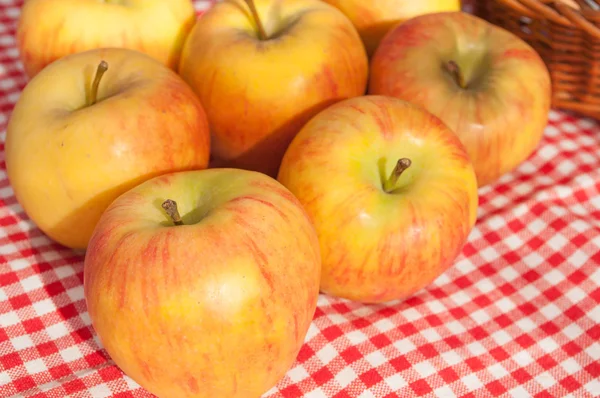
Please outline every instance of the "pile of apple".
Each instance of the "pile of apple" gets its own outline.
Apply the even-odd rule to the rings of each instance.
[[[30,218],[53,240],[68,247],[85,250],[84,287],[89,313],[98,336],[118,366],[146,389],[161,397],[257,397],[273,387],[292,365],[304,341],[321,292],[341,298],[370,303],[402,299],[427,286],[454,262],[476,221],[479,187],[493,182],[525,160],[534,151],[542,135],[550,105],[550,77],[536,52],[515,36],[459,10],[459,1],[331,0],[228,0],[219,2],[197,20],[191,0],[119,0],[108,1],[29,0],[24,6],[17,36],[24,69],[31,78],[11,115],[5,145],[7,172],[16,197]]]

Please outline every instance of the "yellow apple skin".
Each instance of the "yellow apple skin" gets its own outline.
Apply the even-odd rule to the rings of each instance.
[[[461,9],[461,0],[455,0],[344,0],[322,0],[341,10],[352,22],[357,29],[363,41],[370,58],[377,48],[382,39],[391,28],[400,23],[416,16],[431,13],[450,11],[457,11]]]
[[[98,48],[112,47],[133,49],[148,54],[170,68],[175,70],[178,64],[181,49],[186,37],[194,23],[196,16],[192,1],[188,0],[118,0],[98,1],[66,0],[29,0],[24,3],[17,30],[17,41],[21,59],[26,73],[31,78],[48,64],[66,55]]]
[[[209,169],[164,175],[143,183],[118,198],[103,215],[91,239],[84,263],[84,292],[92,324],[108,354],[124,372],[149,391],[161,398],[258,398],[276,384],[292,366],[303,343],[315,311],[319,294],[320,256],[318,240],[310,220],[298,200],[277,181],[261,173],[236,169]],[[174,225],[160,206],[165,199],[176,200],[184,225]]]
[[[551,102],[551,79],[547,68],[535,50],[516,36],[466,12],[431,14],[417,17],[395,28],[384,40],[372,59],[369,94],[393,96],[422,106],[445,122],[459,137],[464,145],[474,166],[480,188],[493,182],[516,167],[530,156],[538,146],[547,123]],[[457,62],[468,86],[462,89],[454,78],[443,66],[450,61]]]
[[[5,149],[7,173],[17,199],[27,214],[50,238],[67,247],[84,249],[101,214],[116,197],[138,183],[157,175],[173,171],[206,168],[209,160],[210,138],[206,116],[200,102],[184,81],[173,71],[146,55],[132,50],[120,49],[99,49],[67,56],[50,65],[32,79],[25,88],[12,113],[7,130]],[[86,107],[86,96],[97,67],[103,59],[109,64],[108,70],[101,79],[98,92],[98,102]]]
[[[322,109],[340,100],[365,94],[368,75],[368,59],[357,32],[348,19],[338,10],[318,0],[255,0],[256,7],[270,40],[259,41],[254,23],[243,0],[232,0],[218,3],[204,14],[194,26],[184,46],[179,73],[192,87],[205,107],[211,128],[215,166],[243,168],[262,172],[275,177],[285,150],[302,125]]]
[[[456,136],[436,117],[419,107],[391,97],[365,96],[337,103],[313,118],[294,139],[284,157],[278,178],[302,203],[314,224],[319,238],[322,257],[321,290],[327,294],[361,302],[376,303],[406,298],[429,284],[452,264],[460,252],[476,220],[478,197],[475,174],[464,148]],[[395,189],[389,192],[383,189],[383,184],[400,158],[408,158],[413,164],[400,175]]]

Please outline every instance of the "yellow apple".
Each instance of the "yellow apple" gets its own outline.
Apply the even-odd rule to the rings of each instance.
[[[389,30],[397,24],[416,16],[431,13],[447,11],[457,11],[461,9],[461,0],[322,0],[340,9],[345,15],[349,17],[359,32],[369,55],[372,56],[382,39]]]
[[[320,262],[319,244],[313,226],[298,200],[280,183],[261,173],[236,169],[211,169],[168,174],[147,181],[120,196],[103,214],[90,242],[84,264],[84,293],[93,327],[110,356],[123,371],[146,389],[161,398],[258,398],[276,384],[292,366],[303,343],[315,311],[319,292]]]
[[[17,41],[22,63],[28,76],[32,77],[48,64],[66,55],[103,47],[113,47],[133,49],[147,54],[173,69],[177,67],[181,49],[186,36],[195,20],[195,11],[191,0],[106,0],[98,1],[66,0],[28,0],[23,5],[17,31]]]
[[[517,36],[482,19],[463,12],[421,15],[396,27],[384,39],[372,59],[368,94],[393,96],[422,106],[438,117],[456,133],[466,148],[475,169],[479,187],[492,183],[527,159],[537,147],[547,124],[551,101],[551,78],[546,65],[534,49]]]
[[[198,99],[185,82],[173,71],[147,55],[128,49],[99,49],[67,56],[51,64],[34,77],[24,89],[12,113],[7,130],[5,149],[7,173],[17,199],[31,219],[52,239],[68,247],[84,249],[101,214],[117,196],[148,178],[171,171],[205,168],[208,164],[210,139],[206,115]]]
[[[477,182],[473,168],[464,147],[454,133],[436,117],[420,107],[391,97],[365,96],[340,102],[317,114],[295,137],[284,157],[278,178],[302,203],[314,224],[319,238],[322,256],[321,290],[327,294],[363,302],[382,302],[405,298],[425,287],[454,263],[475,223],[478,204]]]
[[[357,32],[349,20],[337,9],[318,0],[260,0],[254,1],[231,0],[218,3],[199,18],[185,43],[179,70],[181,75],[197,93],[206,110],[211,128],[215,166],[251,169],[275,176],[284,153],[289,143],[305,122],[325,107],[340,100],[364,94],[368,77],[368,59]]]

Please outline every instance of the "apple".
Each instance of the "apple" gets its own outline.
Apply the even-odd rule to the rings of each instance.
[[[84,249],[101,214],[115,198],[133,186],[154,176],[173,171],[206,168],[209,160],[210,136],[206,115],[200,102],[185,82],[173,71],[147,55],[128,49],[97,49],[64,57],[48,66],[28,83],[17,102],[8,124],[5,147],[7,173],[16,197],[26,213],[46,235],[62,245],[76,249]]]
[[[329,295],[366,303],[377,303],[403,299],[425,287],[454,263],[475,223],[478,200],[476,176],[464,147],[454,133],[436,117],[418,106],[395,98],[383,96],[363,96],[342,101],[321,112],[305,125],[292,142],[283,159],[278,178],[301,202],[314,224],[320,243],[322,258],[321,291]]]
[[[275,177],[282,157],[289,143],[302,126],[319,111],[338,101],[365,94],[368,75],[368,60],[359,36],[352,24],[339,10],[318,0],[233,0],[217,3],[197,21],[184,45],[179,71],[184,80],[191,86],[205,107],[211,128],[213,167],[232,167],[258,171]]]
[[[321,262],[317,236],[310,220],[298,200],[276,180],[262,173],[237,169],[210,169],[172,173],[151,179],[123,194],[111,204],[101,218],[91,239],[84,263],[84,293],[92,324],[103,346],[122,371],[150,392],[162,398],[213,397],[259,397],[273,387],[292,366],[304,341],[317,305]]]
[[[93,49],[107,47],[125,48],[139,51],[151,56],[172,69],[176,69],[183,43],[196,18],[192,0],[111,0],[91,1],[69,0],[28,0],[23,4],[17,30],[17,41],[22,63],[28,76],[32,77],[50,63],[66,55]]]
[[[422,106],[445,122],[459,137],[466,148],[474,167],[480,187],[490,184],[528,158],[538,146],[547,123],[551,100],[551,82],[548,69],[538,54],[520,38],[475,16],[460,12],[431,14],[416,17],[394,28],[383,41],[372,59],[368,94],[393,96]]]
[[[367,1],[363,0],[323,0],[339,9],[350,19],[357,29],[366,47],[369,57],[371,57],[377,48],[380,42],[387,32],[396,25],[416,16],[431,13],[447,11],[457,11],[461,9],[461,0],[371,0]]]

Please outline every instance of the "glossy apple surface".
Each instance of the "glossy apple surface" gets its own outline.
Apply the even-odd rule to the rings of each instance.
[[[248,6],[243,0],[233,0],[217,3],[198,20],[191,32],[184,47],[179,71],[182,77],[190,84],[206,108],[211,128],[215,166],[220,167],[234,167],[259,171],[275,177],[282,157],[289,143],[305,122],[325,107],[340,100],[364,94],[368,75],[368,61],[359,36],[352,24],[339,10],[318,0],[255,0],[255,6],[267,38],[262,40]]]
[[[320,256],[316,232],[298,200],[277,181],[261,173],[234,169],[210,169],[169,174],[147,181],[119,197],[102,216],[91,240],[84,264],[84,288],[87,305],[94,329],[113,360],[127,375],[160,398],[215,397],[258,397],[274,386],[291,367],[303,343],[315,310],[319,292]],[[183,225],[175,225],[160,205],[167,199],[175,200]]]
[[[210,138],[206,116],[202,106],[187,84],[173,71],[146,55],[135,51],[123,49],[100,49],[68,56],[50,65],[32,79],[24,89],[12,113],[7,130],[5,150],[7,173],[17,199],[28,215],[44,233],[61,244],[73,248],[84,249],[101,214],[117,196],[146,179],[171,171],[207,168],[209,157]],[[102,61],[106,61],[109,67],[99,82],[96,103],[88,103],[97,67]]]
[[[476,178],[466,152],[459,140],[439,119],[419,107],[391,97],[365,96],[337,103],[316,116],[298,134],[285,154],[278,179],[300,200],[313,221],[319,238],[323,264],[321,282],[322,291],[331,295],[363,302],[382,302],[405,298],[428,285],[455,262],[476,220],[478,201]],[[392,177],[398,163],[410,166],[396,175],[396,182]]]
[[[151,56],[172,69],[177,67],[182,45],[195,20],[196,14],[191,0],[104,0],[100,1],[64,0],[27,0],[23,5],[17,31],[17,39],[21,60],[28,76],[32,77],[48,64],[64,56],[93,49],[111,47],[126,48],[139,51]]]
[[[380,42],[387,32],[396,25],[413,17],[429,13],[449,11],[457,11],[461,9],[461,0],[455,0],[338,0],[323,0],[339,9],[347,16],[348,16],[359,32],[370,57],[374,53]]]
[[[526,43],[512,34],[472,15],[460,12],[432,14],[417,17],[395,28],[384,40],[372,59],[369,94],[393,96],[422,106],[445,122],[460,137],[474,165],[480,187],[492,183],[527,159],[537,147],[547,124],[551,95],[551,83],[548,70],[538,54]]]

